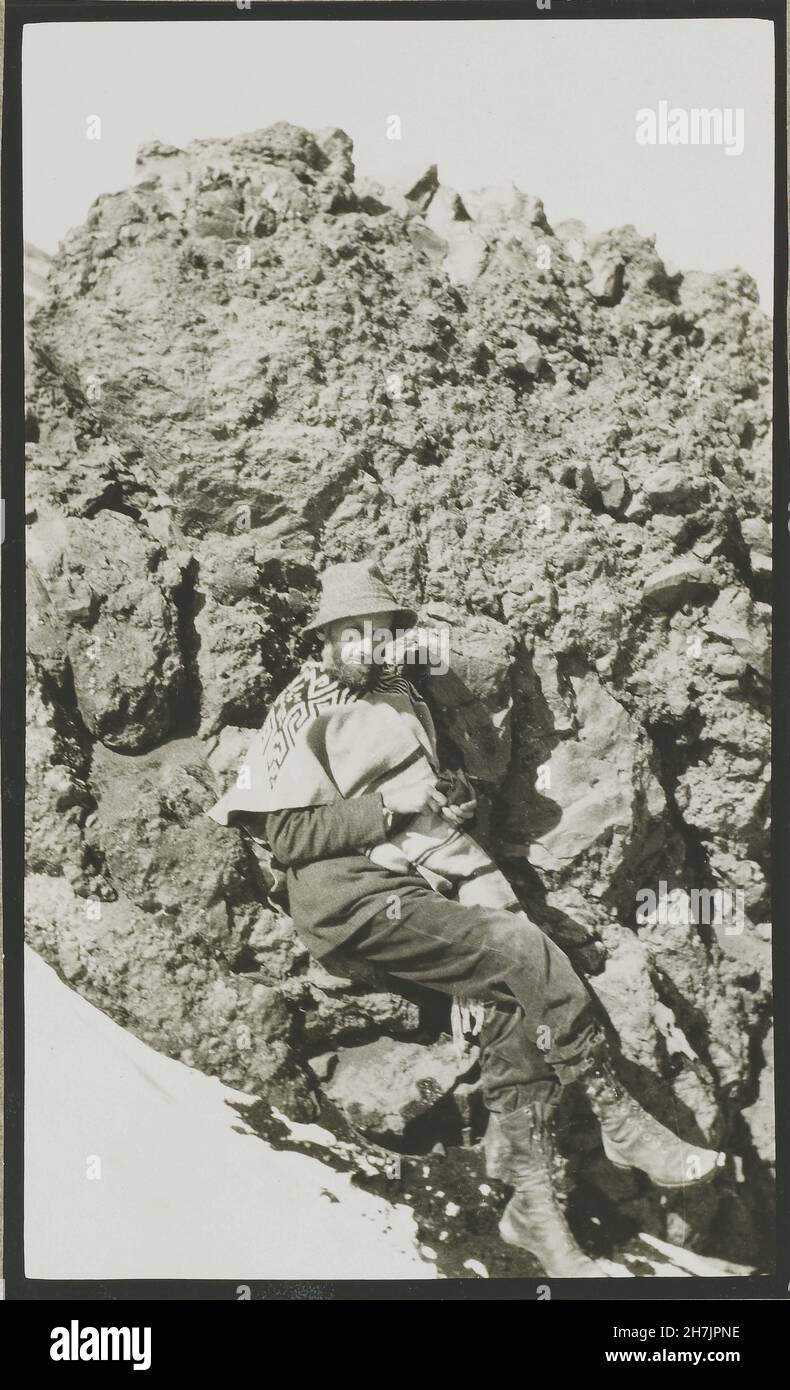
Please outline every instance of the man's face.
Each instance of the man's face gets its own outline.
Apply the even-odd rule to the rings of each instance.
[[[375,652],[381,652],[382,645],[393,633],[394,613],[365,613],[349,618],[343,618],[329,624],[323,629],[324,641],[322,656],[324,667],[345,685],[354,690],[361,691],[370,689],[375,683],[381,668],[380,662],[374,659]]]

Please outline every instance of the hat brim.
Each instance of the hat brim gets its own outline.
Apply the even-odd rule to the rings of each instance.
[[[339,612],[337,608],[317,614],[315,618],[304,626],[303,631],[311,631],[323,628],[329,624],[341,620],[357,617],[362,613],[373,615],[393,612],[396,627],[409,628],[417,624],[418,618],[417,610],[407,607],[393,609],[390,605],[384,603],[374,604],[369,608],[364,607],[358,602]]]

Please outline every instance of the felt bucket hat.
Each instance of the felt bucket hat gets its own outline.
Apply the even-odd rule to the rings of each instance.
[[[384,579],[377,565],[364,562],[346,562],[328,566],[321,577],[322,588],[318,608],[313,618],[305,627],[305,631],[318,629],[334,621],[366,614],[394,612],[396,626],[406,628],[413,626],[418,621],[415,609],[401,606]]]

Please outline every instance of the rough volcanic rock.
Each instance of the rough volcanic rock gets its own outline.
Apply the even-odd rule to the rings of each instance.
[[[324,1088],[327,1095],[347,1113],[352,1122],[381,1137],[402,1136],[410,1122],[425,1116],[447,1098],[475,1060],[472,1054],[460,1055],[452,1042],[445,1040],[425,1045],[381,1039],[352,1049],[340,1049],[335,1066]]]
[[[645,583],[643,593],[645,603],[654,608],[671,608],[693,599],[710,593],[713,587],[707,568],[693,557],[686,559],[677,559],[648,577]]]
[[[106,510],[93,519],[71,516],[54,524],[38,518],[31,528],[30,552],[37,577],[43,582],[60,630],[63,658],[71,675],[78,715],[88,732],[111,747],[127,752],[140,752],[174,733],[182,713],[185,693],[185,664],[179,639],[177,597],[183,574],[177,558],[169,558],[163,547],[126,515]]]
[[[639,1091],[659,1084],[658,1111],[671,1123],[679,1106],[738,1152],[754,1181],[694,1209],[695,1237],[713,1252],[757,1259],[767,1157],[769,961],[755,933],[769,919],[768,855],[771,326],[747,272],[669,274],[650,239],[627,225],[593,238],[576,220],[552,229],[539,198],[511,187],[458,197],[431,168],[390,189],[356,176],[350,139],[335,128],[313,133],[283,123],[239,137],[141,149],[136,183],[99,199],[61,245],[30,331],[27,480],[30,533],[29,930],[32,942],[86,995],[164,1052],[308,1112],[317,1082],[310,1058],[384,1044],[432,1051],[446,1026],[379,982],[330,985],[313,976],[263,861],[236,835],[208,823],[203,809],[239,770],[246,738],[307,653],[301,627],[325,563],[376,556],[395,587],[450,631],[450,671],[423,678],[447,761],[478,778],[479,834],[507,871],[531,913],[597,984]],[[684,893],[718,887],[743,893],[743,954],[699,923],[636,922],[636,893],[663,881]]]

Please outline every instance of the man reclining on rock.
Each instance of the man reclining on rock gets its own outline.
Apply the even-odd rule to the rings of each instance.
[[[324,572],[319,610],[308,628],[324,633],[322,662],[308,663],[274,703],[247,756],[245,786],[234,786],[209,812],[220,824],[241,823],[269,845],[276,860],[286,867],[289,904],[295,928],[312,953],[329,964],[335,951],[378,965],[390,976],[486,1006],[479,1038],[483,1098],[490,1114],[484,1142],[487,1173],[515,1189],[499,1225],[503,1239],[534,1254],[549,1276],[603,1277],[606,1271],[578,1248],[553,1188],[554,1115],[562,1086],[578,1081],[600,1123],[605,1154],[616,1166],[641,1169],[660,1187],[680,1188],[711,1178],[725,1156],[683,1142],[642,1109],[616,1078],[608,1043],[587,990],[563,952],[524,914],[506,881],[479,845],[459,827],[474,811],[473,800],[453,806],[441,788],[432,721],[423,702],[402,675],[363,659],[364,639],[350,661],[350,632],[388,636],[417,622],[414,610],[401,608],[376,568],[361,563],[334,565]],[[469,866],[466,875],[446,873],[456,849],[448,823]],[[439,878],[432,886],[414,837],[419,837]]]
[[[427,706],[413,686],[390,663],[420,654],[422,634],[412,629],[393,642],[376,642],[377,635],[388,635],[378,617],[361,636],[352,623],[341,633],[340,668],[365,684],[358,687],[338,679],[328,680],[326,667],[310,661],[274,703],[245,761],[245,793],[232,789],[219,804],[219,811],[230,815],[254,807],[257,815],[286,808],[326,805],[348,797],[360,798],[376,790],[388,805],[401,789],[425,782],[442,794],[414,816],[389,818],[387,839],[364,850],[374,863],[396,873],[417,872],[431,888],[466,904],[522,911],[511,885],[478,843],[459,826],[475,806],[472,790],[463,773],[440,773],[435,728]],[[461,998],[455,1000],[452,1014],[454,1034],[480,1031],[483,1008]],[[386,654],[391,661],[379,667],[374,684],[369,673],[371,662]]]

